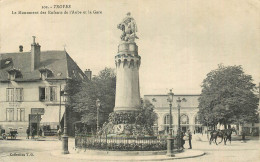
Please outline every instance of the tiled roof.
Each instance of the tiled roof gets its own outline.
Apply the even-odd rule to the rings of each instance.
[[[40,60],[40,64],[38,68],[33,71],[31,71],[31,53],[29,52],[15,53],[1,53],[0,56],[0,81],[8,81],[8,73],[7,71],[13,68],[20,70],[22,74],[22,78],[16,78],[15,81],[29,81],[40,80],[40,73],[39,69],[43,68],[47,68],[53,72],[53,76],[48,78],[49,79],[69,79],[67,78],[76,79],[87,79],[87,77],[86,76],[78,66],[68,54],[66,51],[41,51]]]

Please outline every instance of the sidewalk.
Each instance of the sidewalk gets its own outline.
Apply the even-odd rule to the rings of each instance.
[[[155,161],[168,160],[179,159],[192,158],[204,155],[205,154],[203,151],[193,150],[185,150],[184,152],[175,154],[175,157],[169,157],[165,155],[139,155],[127,155],[127,152],[124,152],[125,155],[117,156],[115,156],[115,153],[109,155],[111,151],[107,152],[106,151],[90,150],[85,150],[87,151],[82,150],[78,151],[72,149],[71,148],[70,153],[65,155],[61,153],[63,151],[59,150],[58,150],[51,152],[52,157],[53,156],[65,158],[81,160],[101,161]]]

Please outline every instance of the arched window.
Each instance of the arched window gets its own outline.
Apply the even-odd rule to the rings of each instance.
[[[195,120],[195,124],[200,124],[199,118],[198,115],[196,115]]]
[[[189,119],[187,115],[183,114],[183,116],[182,114],[180,119],[181,121],[180,120],[181,124],[189,124]]]
[[[170,115],[168,114],[169,115],[165,115],[164,120],[164,124],[167,125],[170,123]],[[173,122],[173,117],[172,119],[172,124]]]
[[[156,119],[153,124],[154,126],[158,126],[158,116],[157,113],[155,117]]]

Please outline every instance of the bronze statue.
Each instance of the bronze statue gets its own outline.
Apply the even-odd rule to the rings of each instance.
[[[121,23],[117,25],[117,28],[121,30],[122,30],[123,34],[122,32],[121,39],[123,41],[130,42],[134,42],[136,38],[137,39],[139,38],[136,35],[137,30],[137,26],[135,21],[133,17],[132,17],[130,12],[128,12],[126,17],[123,19]]]

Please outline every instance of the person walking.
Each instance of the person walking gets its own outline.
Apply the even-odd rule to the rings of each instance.
[[[31,133],[32,135],[31,139],[34,139],[35,134],[35,130],[36,129],[32,128],[32,132]]]
[[[191,142],[192,138],[192,134],[188,128],[187,134],[189,141],[189,149],[192,149],[192,145]]]
[[[61,132],[62,134],[61,129],[60,127],[57,132],[58,136],[58,139],[61,140]]]
[[[27,136],[26,139],[29,139],[30,131],[29,127],[28,126],[26,132]]]
[[[40,127],[39,132],[39,136],[37,137],[42,137],[42,129]]]
[[[184,149],[185,139],[184,138],[185,134],[182,130],[181,132],[181,145],[182,149]]]

